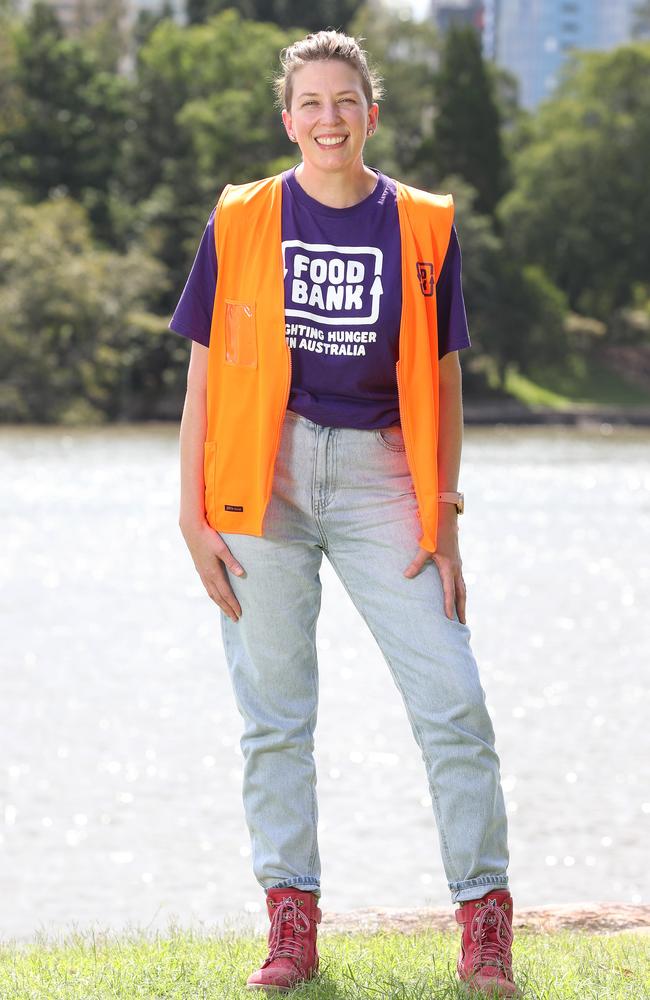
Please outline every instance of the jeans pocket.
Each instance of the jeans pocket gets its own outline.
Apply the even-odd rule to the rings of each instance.
[[[375,429],[375,437],[387,450],[401,452],[405,451],[405,443],[402,429],[400,424],[382,428]]]
[[[255,302],[241,302],[226,299],[225,308],[225,362],[231,365],[257,368],[257,345],[255,307]]]

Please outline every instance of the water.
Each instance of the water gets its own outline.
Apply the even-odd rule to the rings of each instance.
[[[260,928],[267,924],[262,891],[253,877],[241,795],[240,727],[221,646],[218,609],[206,595],[178,529],[178,427],[152,426],[85,430],[23,428],[2,430],[0,746],[0,938],[22,940],[91,927],[117,931],[135,926],[164,931],[170,922],[211,929],[231,919]],[[582,901],[650,902],[650,783],[648,663],[650,640],[650,431],[607,426],[593,428],[466,428],[460,484],[468,507],[460,522],[461,555],[468,593],[467,618],[497,739],[510,831],[510,883],[516,907]],[[329,911],[368,906],[450,906],[422,759],[398,693],[374,641],[325,558],[318,637],[321,693],[316,739],[323,904]]]

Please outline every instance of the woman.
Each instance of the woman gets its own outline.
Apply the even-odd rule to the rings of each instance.
[[[297,167],[258,182],[226,187],[211,217],[170,328],[193,339],[181,433],[181,530],[205,589],[221,610],[222,636],[237,706],[244,720],[244,807],[251,838],[254,874],[264,889],[270,921],[268,958],[246,981],[249,988],[287,990],[318,972],[317,925],[321,918],[314,734],[319,694],[315,634],[321,594],[319,571],[324,551],[376,639],[402,697],[426,766],[446,874],[462,937],[456,975],[471,987],[496,989],[503,996],[520,995],[511,975],[512,899],[508,889],[507,824],[493,730],[469,640],[457,523],[464,499],[457,489],[462,436],[461,374],[457,350],[470,345],[460,284],[460,256],[450,195],[432,195],[402,184],[363,164],[363,149],[378,127],[380,87],[355,38],[323,30],[284,49],[276,87],[286,131],[303,156]]]

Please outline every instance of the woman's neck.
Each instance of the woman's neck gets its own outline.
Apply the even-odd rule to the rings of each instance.
[[[354,206],[371,194],[377,183],[377,174],[361,162],[355,172],[328,172],[316,170],[303,160],[297,167],[295,173],[296,180],[307,194],[324,205],[334,208],[345,208]]]

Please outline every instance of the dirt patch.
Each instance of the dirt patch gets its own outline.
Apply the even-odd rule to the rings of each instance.
[[[561,930],[576,930],[609,934],[630,930],[645,933],[650,932],[650,904],[639,905],[620,903],[576,903],[514,909],[513,931],[522,930],[546,933]],[[324,912],[318,934],[337,933],[375,933],[380,931],[399,932],[410,934],[432,929],[444,931],[461,929],[454,919],[454,907],[406,909],[369,907],[342,913]]]

